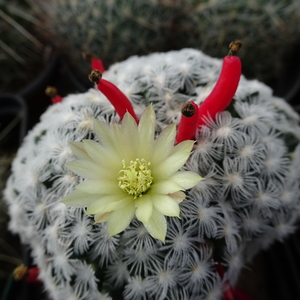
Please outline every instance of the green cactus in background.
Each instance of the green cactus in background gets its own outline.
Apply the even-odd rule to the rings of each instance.
[[[284,56],[289,54],[290,48],[299,41],[299,35],[300,5],[298,0],[289,1],[275,0],[254,1],[256,0],[238,1],[230,0],[226,1],[206,0],[179,0],[175,1],[163,0],[98,0],[77,1],[73,0],[55,0],[44,2],[34,0],[43,7],[48,17],[46,21],[49,29],[53,31],[57,45],[64,46],[71,51],[74,58],[78,64],[80,51],[92,51],[101,57],[105,62],[107,66],[115,62],[120,61],[132,55],[148,54],[152,52],[173,50],[188,47],[197,48],[214,57],[222,57],[226,51],[229,41],[242,38],[245,50],[241,55],[244,63],[244,72],[247,77],[255,78],[266,81],[282,72]]]

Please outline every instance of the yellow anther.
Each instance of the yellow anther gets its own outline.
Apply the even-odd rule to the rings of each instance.
[[[138,197],[142,197],[152,185],[153,178],[151,175],[151,169],[149,169],[151,164],[144,159],[138,158],[130,162],[129,166],[126,166],[125,160],[122,160],[123,169],[119,172],[120,176],[118,177],[119,183],[119,187],[130,195],[132,195],[135,199]]]

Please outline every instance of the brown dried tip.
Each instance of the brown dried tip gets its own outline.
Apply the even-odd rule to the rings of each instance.
[[[55,97],[57,94],[57,89],[55,87],[49,86],[48,86],[45,91],[45,94],[51,98]]]
[[[85,60],[90,62],[94,57],[95,59],[95,55],[93,53],[89,52],[83,52],[82,55],[83,59],[85,59]]]
[[[238,40],[234,40],[236,41],[232,41],[229,45],[230,50],[229,51],[228,56],[232,56],[235,52],[239,52],[242,46],[242,42]]]
[[[23,264],[22,264],[16,268],[13,272],[13,276],[16,281],[20,281],[27,273],[27,267]]]
[[[98,84],[102,77],[102,73],[99,70],[95,69],[93,70],[92,70],[88,77],[90,81]]]
[[[185,103],[181,110],[182,115],[189,118],[190,117],[192,117],[195,113],[195,109],[191,102],[186,102],[188,103]]]

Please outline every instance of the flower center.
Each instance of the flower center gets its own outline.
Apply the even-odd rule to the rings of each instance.
[[[138,158],[130,162],[129,166],[126,166],[125,160],[122,160],[123,168],[119,173],[121,175],[118,177],[119,183],[119,187],[124,191],[131,195],[136,199],[137,197],[141,197],[150,187],[154,178],[151,175],[150,163],[143,159]]]

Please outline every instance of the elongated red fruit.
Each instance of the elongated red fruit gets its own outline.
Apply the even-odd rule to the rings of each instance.
[[[94,69],[88,77],[90,81],[94,82],[97,86],[98,90],[102,92],[104,94],[114,107],[120,118],[122,120],[126,111],[127,113],[128,111],[138,124],[139,121],[133,109],[133,107],[131,103],[128,98],[124,95],[122,91],[119,90],[117,86],[116,86],[112,83],[104,79],[102,79],[102,74],[99,69]]]
[[[176,141],[176,145],[177,144],[185,140],[194,140],[195,138],[195,134],[198,126],[199,114],[199,109],[197,104],[193,102],[188,102],[183,105],[182,110],[182,114],[180,122],[177,129]]]
[[[40,281],[38,277],[40,272],[39,268],[35,267],[33,267],[29,269],[28,270],[25,278],[26,282],[31,283],[40,283]]]
[[[105,79],[101,79],[98,83],[98,88],[108,99],[114,107],[120,118],[122,120],[125,113],[128,111],[138,124],[138,120],[139,121],[134,111],[131,103],[127,97],[113,84]]]
[[[225,109],[229,105],[233,98],[237,89],[239,82],[242,70],[241,62],[238,56],[226,56],[223,61],[221,72],[217,82],[215,86],[210,94],[199,107],[199,121],[198,126],[205,125],[205,117],[211,117],[214,121],[217,114]]]
[[[55,96],[51,99],[51,102],[54,104],[61,102],[62,102],[63,98],[59,95],[57,95]]]
[[[102,73],[104,73],[106,71],[104,66],[102,60],[95,56],[93,53],[89,52],[83,52],[82,55],[85,60],[90,62],[91,70],[97,69],[98,70]]]
[[[92,58],[91,61],[91,69],[94,70],[92,69],[97,69],[102,73],[106,72],[105,71],[105,70],[102,60],[101,60],[98,58]]]

